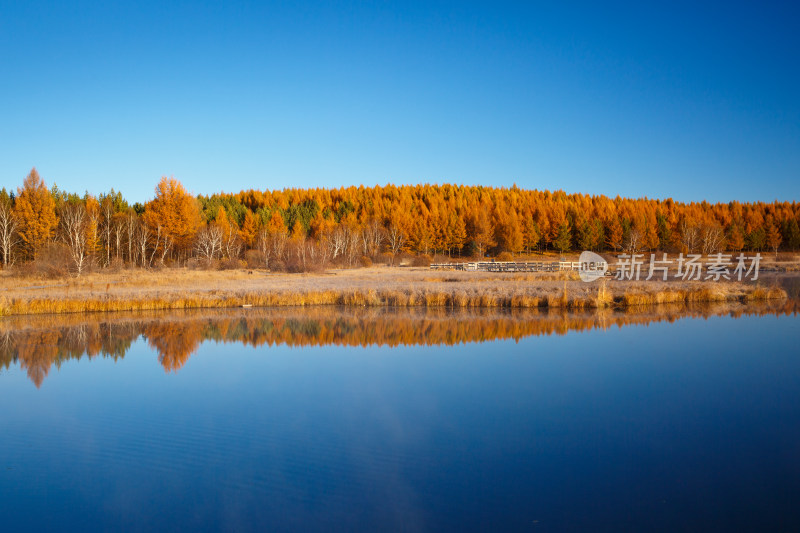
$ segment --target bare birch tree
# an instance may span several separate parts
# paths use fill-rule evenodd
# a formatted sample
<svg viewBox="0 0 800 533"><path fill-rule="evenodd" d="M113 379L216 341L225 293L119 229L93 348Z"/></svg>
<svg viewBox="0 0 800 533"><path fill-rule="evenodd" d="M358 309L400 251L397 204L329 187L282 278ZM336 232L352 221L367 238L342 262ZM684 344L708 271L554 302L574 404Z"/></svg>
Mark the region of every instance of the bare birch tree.
<svg viewBox="0 0 800 533"><path fill-rule="evenodd" d="M682 247L689 253L693 253L697 248L700 235L699 229L696 225L689 222L684 218L680 223L679 227L681 243Z"/></svg>
<svg viewBox="0 0 800 533"><path fill-rule="evenodd" d="M3 256L3 267L7 268L14 263L14 259L13 252L19 242L18 227L18 221L14 214L10 205L4 202L0 202L0 251Z"/></svg>
<svg viewBox="0 0 800 533"><path fill-rule="evenodd" d="M222 253L222 230L217 224L211 224L198 232L195 245L195 252L200 256L207 261L210 261Z"/></svg>
<svg viewBox="0 0 800 533"><path fill-rule="evenodd" d="M115 255L118 261L119 260L123 234L124 234L124 221L121 219L119 214L113 217L113 233L115 245Z"/></svg>
<svg viewBox="0 0 800 533"><path fill-rule="evenodd" d="M629 232L627 239L625 243L624 248L630 255L634 254L641 250L643 246L643 236L641 232L636 228L632 228Z"/></svg>
<svg viewBox="0 0 800 533"><path fill-rule="evenodd" d="M405 245L406 240L406 236L400 227L393 223L388 227L387 240L392 256L391 265L393 266L395 261L396 255L402 250Z"/></svg>
<svg viewBox="0 0 800 533"><path fill-rule="evenodd" d="M136 231L139 224L137 216L133 211L129 211L126 216L125 223L125 227L127 235L128 255L128 261L134 264L137 262L138 257L134 257L134 253L139 249L137 245L140 243L139 235L137 231Z"/></svg>
<svg viewBox="0 0 800 533"><path fill-rule="evenodd" d="M101 230L104 240L106 251L106 256L105 267L110 264L112 234L114 231L114 207L110 197L107 196L102 198L102 201L100 205L100 210L102 217L102 223Z"/></svg>
<svg viewBox="0 0 800 533"><path fill-rule="evenodd" d="M263 228L259 234L256 245L264 261L265 268L269 271L271 260L282 260L288 237L285 231L281 231L270 233L267 228Z"/></svg>
<svg viewBox="0 0 800 533"><path fill-rule="evenodd" d="M363 246L363 254L370 257L374 257L377 256L385 239L385 231L379 221L373 219L367 223L361 233L361 237Z"/></svg>
<svg viewBox="0 0 800 533"><path fill-rule="evenodd" d="M146 224L137 224L135 232L135 241L137 258L141 261L141 265L143 268L147 267L147 248L150 241L150 231Z"/></svg>
<svg viewBox="0 0 800 533"><path fill-rule="evenodd" d="M70 255L72 260L78 277L80 276L86 263L89 253L87 240L87 232L90 222L83 204L66 204L62 210L60 222L63 234L63 238L70 251Z"/></svg>
<svg viewBox="0 0 800 533"><path fill-rule="evenodd" d="M703 255L719 252L723 249L725 235L723 229L717 225L705 225L702 230L702 251Z"/></svg>

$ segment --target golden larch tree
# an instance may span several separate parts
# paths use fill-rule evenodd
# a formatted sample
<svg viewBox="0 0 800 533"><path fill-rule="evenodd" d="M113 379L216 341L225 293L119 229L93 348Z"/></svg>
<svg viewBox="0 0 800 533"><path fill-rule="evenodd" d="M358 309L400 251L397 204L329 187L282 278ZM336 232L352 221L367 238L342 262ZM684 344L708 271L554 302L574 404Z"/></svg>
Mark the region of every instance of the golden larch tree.
<svg viewBox="0 0 800 533"><path fill-rule="evenodd" d="M219 227L222 232L224 238L229 238L232 231L232 226L225 210L223 206L220 206L217 212L214 220L214 224Z"/></svg>
<svg viewBox="0 0 800 533"><path fill-rule="evenodd" d="M100 210L100 205L97 199L91 195L87 195L84 201L85 209L87 218L86 235L87 250L90 256L94 255L100 251L100 239L99 228L101 211Z"/></svg>
<svg viewBox="0 0 800 533"><path fill-rule="evenodd" d="M782 237L777 225L772 216L768 216L766 220L766 239L767 245L770 249L774 250L776 258L777 258L778 249L782 241Z"/></svg>
<svg viewBox="0 0 800 533"><path fill-rule="evenodd" d="M240 237L247 247L250 248L254 247L256 237L258 232L258 218L249 210L247 210L239 233Z"/></svg>
<svg viewBox="0 0 800 533"><path fill-rule="evenodd" d="M34 260L47 241L51 238L58 223L55 211L55 203L43 180L39 176L37 171L34 167L24 181L22 188L18 188L18 194L14 208L15 213L20 225L19 235Z"/></svg>
<svg viewBox="0 0 800 533"><path fill-rule="evenodd" d="M188 193L180 182L173 178L162 177L155 189L155 198L145 205L145 212L143 216L145 223L152 228L161 228L163 235L173 243L176 250L186 250L190 248L201 223L200 210L197 200Z"/></svg>
<svg viewBox="0 0 800 533"><path fill-rule="evenodd" d="M267 233L271 235L275 235L286 232L286 229L284 221L278 209L274 209L272 213L271 217L267 225Z"/></svg>

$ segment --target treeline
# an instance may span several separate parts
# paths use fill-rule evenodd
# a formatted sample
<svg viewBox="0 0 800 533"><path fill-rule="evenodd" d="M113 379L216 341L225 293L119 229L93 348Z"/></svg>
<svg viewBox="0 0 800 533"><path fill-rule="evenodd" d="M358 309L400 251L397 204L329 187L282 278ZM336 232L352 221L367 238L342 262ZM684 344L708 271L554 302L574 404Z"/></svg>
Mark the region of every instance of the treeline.
<svg viewBox="0 0 800 533"><path fill-rule="evenodd" d="M304 271L334 265L358 265L380 260L393 264L399 254L490 257L547 251L639 252L657 250L706 254L720 252L797 250L800 245L800 206L797 202L747 203L682 203L671 200L636 199L481 186L431 185L297 189L191 196L176 179L162 177L150 202L130 204L115 190L97 197L49 189L34 168L16 192L0 191L0 253L3 267L17 266L42 270L65 268L79 275L88 267L186 265L243 266Z"/></svg>

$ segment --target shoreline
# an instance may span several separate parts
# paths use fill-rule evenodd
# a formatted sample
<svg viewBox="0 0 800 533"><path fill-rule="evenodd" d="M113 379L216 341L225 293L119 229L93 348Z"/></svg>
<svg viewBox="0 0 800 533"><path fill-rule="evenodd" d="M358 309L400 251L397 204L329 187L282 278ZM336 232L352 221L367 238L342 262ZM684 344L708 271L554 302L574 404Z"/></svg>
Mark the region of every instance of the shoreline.
<svg viewBox="0 0 800 533"><path fill-rule="evenodd" d="M74 313L253 307L326 306L389 307L511 308L549 308L572 309L621 308L671 303L738 302L784 299L788 297L785 290L777 286L780 276L767 278L754 282L619 281L607 279L584 284L573 273L493 274L466 272L441 272L420 268L373 267L362 269L337 270L313 274L274 274L261 271L199 271L176 269L91 274L82 278L64 278L52 280L23 279L6 276L0 278L0 316Z"/></svg>

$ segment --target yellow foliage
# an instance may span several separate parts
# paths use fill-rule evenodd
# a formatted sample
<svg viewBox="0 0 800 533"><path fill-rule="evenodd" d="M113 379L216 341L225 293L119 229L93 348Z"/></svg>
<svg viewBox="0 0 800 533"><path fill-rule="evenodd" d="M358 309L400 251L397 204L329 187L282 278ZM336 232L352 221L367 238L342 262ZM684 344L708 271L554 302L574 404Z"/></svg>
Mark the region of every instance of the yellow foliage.
<svg viewBox="0 0 800 533"><path fill-rule="evenodd" d="M258 230L258 219L249 209L245 214L241 229L239 232L240 237L247 247L252 248L254 245Z"/></svg>
<svg viewBox="0 0 800 533"><path fill-rule="evenodd" d="M155 198L145 205L144 222L153 228L160 226L166 237L172 240L177 249L184 249L190 247L201 222L200 211L197 200L186 192L182 184L177 180L173 178L162 177L155 190Z"/></svg>
<svg viewBox="0 0 800 533"><path fill-rule="evenodd" d="M41 248L51 237L58 223L55 211L55 203L43 180L39 177L38 173L34 167L23 182L23 187L18 189L18 194L14 209L20 223L20 237L30 250L31 255L35 258Z"/></svg>

